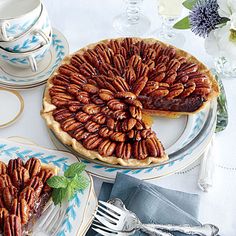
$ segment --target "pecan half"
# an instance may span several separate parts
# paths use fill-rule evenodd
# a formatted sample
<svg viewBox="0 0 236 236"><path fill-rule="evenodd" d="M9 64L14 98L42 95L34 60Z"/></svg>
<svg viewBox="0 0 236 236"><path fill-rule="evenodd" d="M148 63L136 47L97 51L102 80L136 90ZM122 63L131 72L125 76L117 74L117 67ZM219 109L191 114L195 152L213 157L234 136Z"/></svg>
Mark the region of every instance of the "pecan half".
<svg viewBox="0 0 236 236"><path fill-rule="evenodd" d="M114 111L112 115L113 115L113 117L117 120L122 120L128 117L128 113L125 111L118 110Z"/></svg>
<svg viewBox="0 0 236 236"><path fill-rule="evenodd" d="M98 131L100 127L100 125L93 121L89 121L85 124L84 128L85 127L89 133L94 133Z"/></svg>
<svg viewBox="0 0 236 236"><path fill-rule="evenodd" d="M108 116L112 116L112 115L114 111L111 110L111 108L110 110L108 106L106 106L101 109L101 113L102 113Z"/></svg>
<svg viewBox="0 0 236 236"><path fill-rule="evenodd" d="M137 71L136 74L137 78L144 77L146 77L147 76L149 71L149 67L146 65L142 63L141 65L137 67Z"/></svg>
<svg viewBox="0 0 236 236"><path fill-rule="evenodd" d="M11 177L13 174L14 170L18 168L19 167L23 166L24 164L22 160L23 159L18 158L16 159L11 159L8 164L8 173Z"/></svg>
<svg viewBox="0 0 236 236"><path fill-rule="evenodd" d="M98 94L94 94L96 95L91 96L91 100L94 104L99 105L101 106L105 104L105 102L100 98Z"/></svg>
<svg viewBox="0 0 236 236"><path fill-rule="evenodd" d="M83 63L80 67L80 73L85 76L90 77L94 75L96 75L96 71L95 69L91 64L87 63Z"/></svg>
<svg viewBox="0 0 236 236"><path fill-rule="evenodd" d="M126 104L117 99L113 99L109 101L108 102L107 104L110 109L116 111L116 110L120 110L122 111L126 109L127 108Z"/></svg>
<svg viewBox="0 0 236 236"><path fill-rule="evenodd" d="M21 166L14 170L12 177L12 182L15 187L19 189L25 188L24 187L27 183L29 181L30 177L29 173L27 169Z"/></svg>
<svg viewBox="0 0 236 236"><path fill-rule="evenodd" d="M22 231L21 220L18 216L14 215L11 215L7 216L5 221L4 224L4 236L22 236Z"/></svg>
<svg viewBox="0 0 236 236"><path fill-rule="evenodd" d="M135 84L132 89L133 93L137 96L141 93L144 88L145 87L148 80L148 77L140 77L140 78L136 80Z"/></svg>
<svg viewBox="0 0 236 236"><path fill-rule="evenodd" d="M164 154L164 149L162 145L159 140L155 137L151 137L153 138L148 138L146 141L147 149L148 147L148 153L151 155L149 156L156 157L162 157Z"/></svg>
<svg viewBox="0 0 236 236"><path fill-rule="evenodd" d="M132 118L128 119L127 119L123 121L122 126L122 131L125 132L130 131L128 130L134 129L132 128L136 125L137 121L136 119Z"/></svg>
<svg viewBox="0 0 236 236"><path fill-rule="evenodd" d="M136 99L136 95L134 93L130 92L119 92L115 94L115 98L126 99L132 99L130 100Z"/></svg>
<svg viewBox="0 0 236 236"><path fill-rule="evenodd" d="M191 82L186 83L184 86L184 90L181 94L180 97L184 98L190 96L188 95L192 94L196 87L195 83L190 81Z"/></svg>
<svg viewBox="0 0 236 236"><path fill-rule="evenodd" d="M132 146L132 151L133 155L136 159L141 160L146 159L147 155L148 157L148 152L146 142L145 140L140 140L142 141L135 141Z"/></svg>
<svg viewBox="0 0 236 236"><path fill-rule="evenodd" d="M84 123L88 121L92 116L87 114L87 113L80 111L78 112L77 112L75 116L76 120L78 120L80 122Z"/></svg>
<svg viewBox="0 0 236 236"><path fill-rule="evenodd" d="M40 163L39 159L32 157L34 158L30 158L25 164L25 168L29 171L30 177L32 177L38 175L39 171L40 173L41 167L41 161Z"/></svg>
<svg viewBox="0 0 236 236"><path fill-rule="evenodd" d="M155 81L148 81L146 84L145 88L143 89L141 94L146 95L148 95L154 91L158 89L159 85L159 83Z"/></svg>
<svg viewBox="0 0 236 236"><path fill-rule="evenodd" d="M131 67L127 67L124 72L124 77L129 85L131 86L136 80L136 75L134 69Z"/></svg>
<svg viewBox="0 0 236 236"><path fill-rule="evenodd" d="M38 198L40 195L43 189L44 184L43 183L40 177L36 176L31 179L30 180L27 186L33 188L35 193L35 196ZM41 176L42 178L42 174L41 172Z"/></svg>
<svg viewBox="0 0 236 236"><path fill-rule="evenodd" d="M9 214L8 210L5 208L0 208L0 229L3 229L3 226L6 219Z"/></svg>
<svg viewBox="0 0 236 236"><path fill-rule="evenodd" d="M83 84L82 87L83 90L87 92L92 94L96 94L99 90L98 87L94 86L96 85L88 84Z"/></svg>
<svg viewBox="0 0 236 236"><path fill-rule="evenodd" d="M121 92L128 91L130 90L129 86L125 80L121 77L120 76L116 76L114 80L113 79L112 84L119 93L119 91Z"/></svg>
<svg viewBox="0 0 236 236"><path fill-rule="evenodd" d="M20 194L19 198L20 200L23 199L25 200L30 209L32 209L34 206L36 199L36 194L33 188L28 186L28 187L25 188Z"/></svg>
<svg viewBox="0 0 236 236"><path fill-rule="evenodd" d="M71 83L75 84L81 87L83 84L87 83L87 80L83 75L79 74L72 74L74 75L70 76Z"/></svg>
<svg viewBox="0 0 236 236"><path fill-rule="evenodd" d="M97 105L93 104L87 104L83 106L82 110L86 113L90 115L96 114L100 112L101 108Z"/></svg>
<svg viewBox="0 0 236 236"><path fill-rule="evenodd" d="M142 104L139 100L135 99L134 100L128 99L127 99L123 101L125 102L125 103L130 105L133 106L134 106L141 109L143 108Z"/></svg>
<svg viewBox="0 0 236 236"><path fill-rule="evenodd" d="M80 126L81 123L77 121L72 117L72 118L67 119L62 122L61 125L62 129L67 132L70 131L72 131L76 129Z"/></svg>
<svg viewBox="0 0 236 236"><path fill-rule="evenodd" d="M17 200L19 199L14 199L13 202L12 206L11 213L19 217L21 221L22 226L23 225L27 223L29 219L29 215L30 209L25 199L23 199Z"/></svg>
<svg viewBox="0 0 236 236"><path fill-rule="evenodd" d="M114 133L110 135L110 139L117 142L124 142L126 139L126 135L124 133L120 132L114 132Z"/></svg>
<svg viewBox="0 0 236 236"><path fill-rule="evenodd" d="M112 135L114 131L111 130L107 127L102 127L101 129L100 127L99 134L100 136L105 138L110 137L111 133Z"/></svg>
<svg viewBox="0 0 236 236"><path fill-rule="evenodd" d="M85 126L81 126L81 127L75 130L73 134L73 137L78 141L79 141L88 137L89 133L84 127Z"/></svg>
<svg viewBox="0 0 236 236"><path fill-rule="evenodd" d="M90 134L87 138L83 140L83 146L88 149L90 150L94 150L95 149L99 146L103 139L97 134Z"/></svg>
<svg viewBox="0 0 236 236"><path fill-rule="evenodd" d="M12 201L16 198L17 198L18 194L18 191L16 187L12 186L7 186L9 187L6 187L3 189L2 196L4 203L5 206L9 211L12 205Z"/></svg>
<svg viewBox="0 0 236 236"><path fill-rule="evenodd" d="M107 121L107 126L110 130L114 130L115 128L116 123L114 119L110 118L108 118Z"/></svg>
<svg viewBox="0 0 236 236"><path fill-rule="evenodd" d="M6 174L7 172L7 166L4 162L0 161L0 176L2 174Z"/></svg>
<svg viewBox="0 0 236 236"><path fill-rule="evenodd" d="M175 83L177 84L173 84L170 88L169 93L166 97L166 98L170 99L174 99L173 98L178 96L184 91L184 87L182 83Z"/></svg>
<svg viewBox="0 0 236 236"><path fill-rule="evenodd" d="M124 69L126 65L126 62L124 58L121 54L116 54L113 59L114 64L115 68L117 68L120 73L121 74L122 74Z"/></svg>
<svg viewBox="0 0 236 236"><path fill-rule="evenodd" d="M106 123L106 116L104 115L105 114L100 113L96 114L94 117L93 115L92 121L93 121L101 125Z"/></svg>
<svg viewBox="0 0 236 236"><path fill-rule="evenodd" d="M108 139L100 143L99 148L98 146L98 151L100 155L105 156L111 156L113 153L116 147L116 143L114 142L112 142Z"/></svg>
<svg viewBox="0 0 236 236"><path fill-rule="evenodd" d="M121 142L123 143L118 143L116 147L116 156L119 158L126 159L126 160L130 158L132 153L131 146L131 144L129 143Z"/></svg>
<svg viewBox="0 0 236 236"><path fill-rule="evenodd" d="M134 106L130 106L129 109L130 113L132 117L138 120L141 120L142 118L142 112L140 108Z"/></svg>
<svg viewBox="0 0 236 236"><path fill-rule="evenodd" d="M71 76L71 75L79 73L79 70L75 67L73 65L67 64L63 64L65 65L61 65L58 70L59 70L60 73L67 76Z"/></svg>
<svg viewBox="0 0 236 236"><path fill-rule="evenodd" d="M54 110L53 113L54 119L59 122L65 120L65 119L70 118L73 116L71 112L72 111L70 111L67 109L61 108L63 109Z"/></svg>
<svg viewBox="0 0 236 236"><path fill-rule="evenodd" d="M90 96L88 92L82 91L80 92L78 92L77 97L76 97L78 101L79 101L84 104L88 104L90 101Z"/></svg>
<svg viewBox="0 0 236 236"><path fill-rule="evenodd" d="M99 92L99 96L102 100L107 101L108 101L114 98L114 93L112 91L105 89L100 89Z"/></svg>
<svg viewBox="0 0 236 236"><path fill-rule="evenodd" d="M4 175L0 175L0 190L6 187L11 186L12 186L12 183L10 178L9 175L5 174Z"/></svg>
<svg viewBox="0 0 236 236"><path fill-rule="evenodd" d="M77 96L79 91L80 91L81 87L80 85L75 84L71 84L67 86L66 91L71 94L75 96Z"/></svg>
<svg viewBox="0 0 236 236"><path fill-rule="evenodd" d="M44 185L48 179L54 176L54 174L51 170L45 169L41 169L41 170L38 176L41 180L43 183ZM28 186L30 186L29 184Z"/></svg>
<svg viewBox="0 0 236 236"><path fill-rule="evenodd" d="M137 55L134 55L129 59L128 66L131 68L137 69L142 63L142 58L141 57Z"/></svg>

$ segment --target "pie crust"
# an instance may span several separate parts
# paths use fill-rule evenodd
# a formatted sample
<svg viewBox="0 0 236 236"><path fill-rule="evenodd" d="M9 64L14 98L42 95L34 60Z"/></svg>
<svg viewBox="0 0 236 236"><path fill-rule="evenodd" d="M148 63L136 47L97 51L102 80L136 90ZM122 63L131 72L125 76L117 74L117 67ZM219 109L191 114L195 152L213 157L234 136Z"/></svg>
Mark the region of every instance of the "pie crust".
<svg viewBox="0 0 236 236"><path fill-rule="evenodd" d="M165 153L159 157L153 157L149 156L142 160L138 159L131 158L127 159L119 158L114 155L110 156L103 156L99 154L97 150L89 150L86 148L78 141L62 129L60 123L55 120L53 115L53 111L57 108L52 102L50 93L50 89L54 86L53 81L54 76L59 75L60 73L58 68L49 79L47 83L44 95L43 102L43 108L41 112L42 117L45 119L47 125L64 144L69 145L79 154L88 158L93 159L98 159L103 162L111 164L119 164L123 166L138 167L146 166L152 164L161 163L167 161L169 157ZM219 88L217 82L214 77L206 66L195 58L195 57L184 51L151 38L146 39L134 38L130 38L135 42L142 41L148 44L152 44L156 43L160 44L164 48L174 48L176 52L175 58L179 58L183 57L186 58L187 63L191 63L196 64L198 68L197 72L202 73L207 79L211 85L211 92L204 96L205 101L194 111L173 111L157 109L143 109L143 112L150 115L158 115L168 117L177 117L183 115L196 113L203 109L207 103L218 96L219 92ZM82 55L89 49L93 49L99 44L109 44L110 40L104 40L94 44L91 44L83 48L71 55L66 57L63 61L61 65L70 65L71 59L74 55ZM123 42L124 38L115 39L119 42Z"/></svg>

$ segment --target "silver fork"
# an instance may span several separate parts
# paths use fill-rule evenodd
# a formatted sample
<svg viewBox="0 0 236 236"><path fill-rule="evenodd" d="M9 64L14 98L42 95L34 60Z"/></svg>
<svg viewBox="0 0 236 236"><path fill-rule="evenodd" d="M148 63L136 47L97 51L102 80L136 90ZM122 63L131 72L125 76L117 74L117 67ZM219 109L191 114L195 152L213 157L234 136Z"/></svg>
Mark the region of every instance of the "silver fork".
<svg viewBox="0 0 236 236"><path fill-rule="evenodd" d="M42 235L54 236L57 232L57 231L61 224L65 214L66 208L61 205L59 205L55 206L53 202L51 202L47 205L46 205L44 210L41 216L40 217L37 221L33 228L33 236Z"/></svg>
<svg viewBox="0 0 236 236"><path fill-rule="evenodd" d="M123 210L106 202L100 201L99 200L100 205L99 203L97 211L95 217L103 226L96 224L94 225L98 228L94 228L95 231L99 230L100 232L99 233L103 235L108 235L103 231L105 230L111 232L116 235L122 232L127 234L123 234L125 235L131 235L137 230L141 230L149 234L149 235L164 236L174 236L170 233L164 232L158 229L152 228L150 228L142 224L137 217L131 214L128 214Z"/></svg>

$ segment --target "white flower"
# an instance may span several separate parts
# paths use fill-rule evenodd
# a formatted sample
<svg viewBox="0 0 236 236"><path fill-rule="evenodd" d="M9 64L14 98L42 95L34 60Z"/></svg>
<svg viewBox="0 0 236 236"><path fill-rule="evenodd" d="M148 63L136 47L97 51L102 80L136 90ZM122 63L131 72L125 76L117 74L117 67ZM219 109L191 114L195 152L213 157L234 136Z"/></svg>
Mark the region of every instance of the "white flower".
<svg viewBox="0 0 236 236"><path fill-rule="evenodd" d="M218 12L221 17L226 17L230 19L232 14L236 12L236 0L218 0L217 3L218 1L219 8Z"/></svg>
<svg viewBox="0 0 236 236"><path fill-rule="evenodd" d="M236 61L236 42L231 40L231 38L230 38L232 26L235 27L236 25L236 16L234 16L235 21L228 21L227 23L224 27L216 29L217 30L212 31L206 39L205 42L205 48L208 54L209 54L215 57L224 56L231 60L232 61Z"/></svg>

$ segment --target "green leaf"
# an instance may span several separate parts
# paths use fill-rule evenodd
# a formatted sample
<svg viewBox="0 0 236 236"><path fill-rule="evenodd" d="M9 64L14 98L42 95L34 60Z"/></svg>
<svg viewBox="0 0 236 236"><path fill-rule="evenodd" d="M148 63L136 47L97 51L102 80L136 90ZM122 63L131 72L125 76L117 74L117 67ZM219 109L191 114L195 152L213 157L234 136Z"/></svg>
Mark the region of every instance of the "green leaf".
<svg viewBox="0 0 236 236"><path fill-rule="evenodd" d="M68 184L68 182L69 182L67 178L63 176L55 176L51 177L51 178L47 180L47 184L51 187L55 189L64 188L66 188Z"/></svg>
<svg viewBox="0 0 236 236"><path fill-rule="evenodd" d="M188 9L191 10L192 10L192 9L196 3L198 1L196 0L187 0L183 2L183 6Z"/></svg>
<svg viewBox="0 0 236 236"><path fill-rule="evenodd" d="M63 200L66 196L67 191L64 190L66 189L61 188L59 189L53 189L52 195L52 199L55 205L56 205L62 202Z"/></svg>
<svg viewBox="0 0 236 236"><path fill-rule="evenodd" d="M82 173L85 169L86 165L82 163L76 162L78 163L75 163L71 164L67 170L65 171L64 176L68 177L69 178L73 178L76 174L78 175Z"/></svg>
<svg viewBox="0 0 236 236"><path fill-rule="evenodd" d="M71 200L78 191L81 191L87 188L89 183L87 178L85 176L81 175L76 175L71 181L68 186L67 190L67 194L68 200Z"/></svg>
<svg viewBox="0 0 236 236"><path fill-rule="evenodd" d="M187 15L186 17L177 22L173 27L173 28L178 29L187 29L191 28L189 18Z"/></svg>

